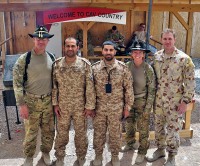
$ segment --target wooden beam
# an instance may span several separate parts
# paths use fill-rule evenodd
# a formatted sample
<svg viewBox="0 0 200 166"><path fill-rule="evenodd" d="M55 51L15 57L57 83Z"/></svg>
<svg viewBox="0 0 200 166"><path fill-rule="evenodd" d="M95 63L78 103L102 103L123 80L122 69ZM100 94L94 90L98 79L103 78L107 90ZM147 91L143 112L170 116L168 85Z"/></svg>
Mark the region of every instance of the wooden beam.
<svg viewBox="0 0 200 166"><path fill-rule="evenodd" d="M172 12L174 15L176 17L186 30L190 29L189 28L188 24L187 24L183 18L178 12L172 11Z"/></svg>
<svg viewBox="0 0 200 166"><path fill-rule="evenodd" d="M87 26L87 30L88 30L96 23L94 22L89 22Z"/></svg>
<svg viewBox="0 0 200 166"><path fill-rule="evenodd" d="M77 7L96 7L109 8L123 10L130 11L128 10L141 11L147 11L148 9L148 3L131 3L133 2L127 3L111 3L113 2L107 3L93 3L95 2L90 3L62 2L41 3L40 3L31 2L27 3L0 3L0 12L5 11L40 11L53 9L58 8ZM165 3L157 4L159 3L154 3L152 7L153 12L154 11L170 11L189 12L200 12L200 4L175 4Z"/></svg>
<svg viewBox="0 0 200 166"><path fill-rule="evenodd" d="M171 30L173 26L172 24L173 20L173 16L172 12L169 12L169 22L168 26Z"/></svg>
<svg viewBox="0 0 200 166"><path fill-rule="evenodd" d="M87 45L87 32L88 26L87 22L83 22L83 57L86 58L87 58L88 55L87 54L88 50Z"/></svg>
<svg viewBox="0 0 200 166"><path fill-rule="evenodd" d="M193 27L193 18L194 20L193 16L193 12L189 12L188 15L188 21L189 27L187 32L186 43L186 47L185 51L186 49L186 55L187 53L190 57L191 53L192 41Z"/></svg>

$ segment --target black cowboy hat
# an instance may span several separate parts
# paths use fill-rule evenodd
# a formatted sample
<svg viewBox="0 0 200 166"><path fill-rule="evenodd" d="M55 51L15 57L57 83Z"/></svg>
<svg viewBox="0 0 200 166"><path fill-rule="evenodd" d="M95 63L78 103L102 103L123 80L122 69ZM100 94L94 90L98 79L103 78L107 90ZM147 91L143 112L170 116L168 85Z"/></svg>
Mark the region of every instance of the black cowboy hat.
<svg viewBox="0 0 200 166"><path fill-rule="evenodd" d="M142 41L138 40L134 42L129 48L131 51L132 53L132 51L141 50L147 53L148 53L151 51L145 48L145 43Z"/></svg>
<svg viewBox="0 0 200 166"><path fill-rule="evenodd" d="M51 38L55 35L53 34L49 34L47 28L45 26L41 25L42 26L38 26L34 32L33 34L27 34L32 38L36 37L39 38Z"/></svg>

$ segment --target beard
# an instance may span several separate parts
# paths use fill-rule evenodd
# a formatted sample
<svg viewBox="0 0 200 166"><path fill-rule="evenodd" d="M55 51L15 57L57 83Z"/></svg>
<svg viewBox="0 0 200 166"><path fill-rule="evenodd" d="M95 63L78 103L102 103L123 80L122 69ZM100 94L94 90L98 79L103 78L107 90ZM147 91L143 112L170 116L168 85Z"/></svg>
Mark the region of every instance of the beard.
<svg viewBox="0 0 200 166"><path fill-rule="evenodd" d="M114 57L115 56L113 56L109 54L110 55L105 55L104 57L106 61L112 61Z"/></svg>
<svg viewBox="0 0 200 166"><path fill-rule="evenodd" d="M76 53L71 51L67 51L65 52L65 56L66 56L70 58L77 56L76 55Z"/></svg>

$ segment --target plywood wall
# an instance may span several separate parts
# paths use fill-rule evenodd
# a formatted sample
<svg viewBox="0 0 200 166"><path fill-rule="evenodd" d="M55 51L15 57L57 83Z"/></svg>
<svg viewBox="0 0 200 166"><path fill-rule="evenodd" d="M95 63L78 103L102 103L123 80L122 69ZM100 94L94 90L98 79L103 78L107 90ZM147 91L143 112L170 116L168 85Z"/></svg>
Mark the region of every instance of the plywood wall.
<svg viewBox="0 0 200 166"><path fill-rule="evenodd" d="M32 49L33 45L32 38L31 39L28 35L29 33L33 33L35 29L36 25L35 24L36 17L35 16L35 12L13 12L11 16L12 22L13 38L14 48L14 52L17 53L22 53L27 51L31 49Z"/></svg>

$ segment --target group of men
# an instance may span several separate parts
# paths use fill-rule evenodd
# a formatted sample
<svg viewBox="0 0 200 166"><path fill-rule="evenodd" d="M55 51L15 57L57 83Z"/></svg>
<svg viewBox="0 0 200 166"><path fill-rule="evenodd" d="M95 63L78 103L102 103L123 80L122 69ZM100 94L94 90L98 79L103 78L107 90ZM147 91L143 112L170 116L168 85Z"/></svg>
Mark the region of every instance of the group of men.
<svg viewBox="0 0 200 166"><path fill-rule="evenodd" d="M153 68L144 61L145 53L149 52L144 46L143 41L137 41L130 47L132 60L126 64L115 59L117 45L111 41L105 41L102 45L102 51L103 59L92 65L87 59L76 56L80 46L78 42L73 36L66 39L64 45L64 56L54 61L53 55L45 50L50 38L53 37L44 26L39 26L33 34L28 35L33 38L34 46L31 52L26 53L20 56L13 69L13 85L17 104L19 108L21 117L25 120L25 128L24 153L26 157L24 166L33 166L33 156L35 152L38 132L39 128L41 129L41 147L42 157L46 165L52 165L49 154L52 148L55 134L54 123L54 112L56 116L56 129L55 146L56 166L64 166L65 148L69 141L69 131L72 119L75 132L75 143L77 159L74 163L80 166L85 164L88 144L87 139L87 117L93 117L94 136L93 141L95 153L94 166L98 166L102 165L103 157L103 150L106 140L106 133L109 132L109 142L111 154L111 162L113 166L120 166L120 161L118 155L120 151L124 152L130 150L135 149L135 141L134 137L137 129L140 133L140 145L138 151L138 155L135 162L139 164L143 162L149 146L148 138L149 114L154 104L156 139L158 148L151 157L145 158L149 161L154 161L161 157L165 157L165 148L169 153L165 166L175 165L175 156L177 153L179 145L179 131L181 128L180 122L187 105L193 99L195 86L194 75L194 65L190 57L177 49L174 45L176 37L174 31L170 29L163 31L161 37L164 49L155 53ZM121 148L121 120L126 118L126 146Z"/></svg>

